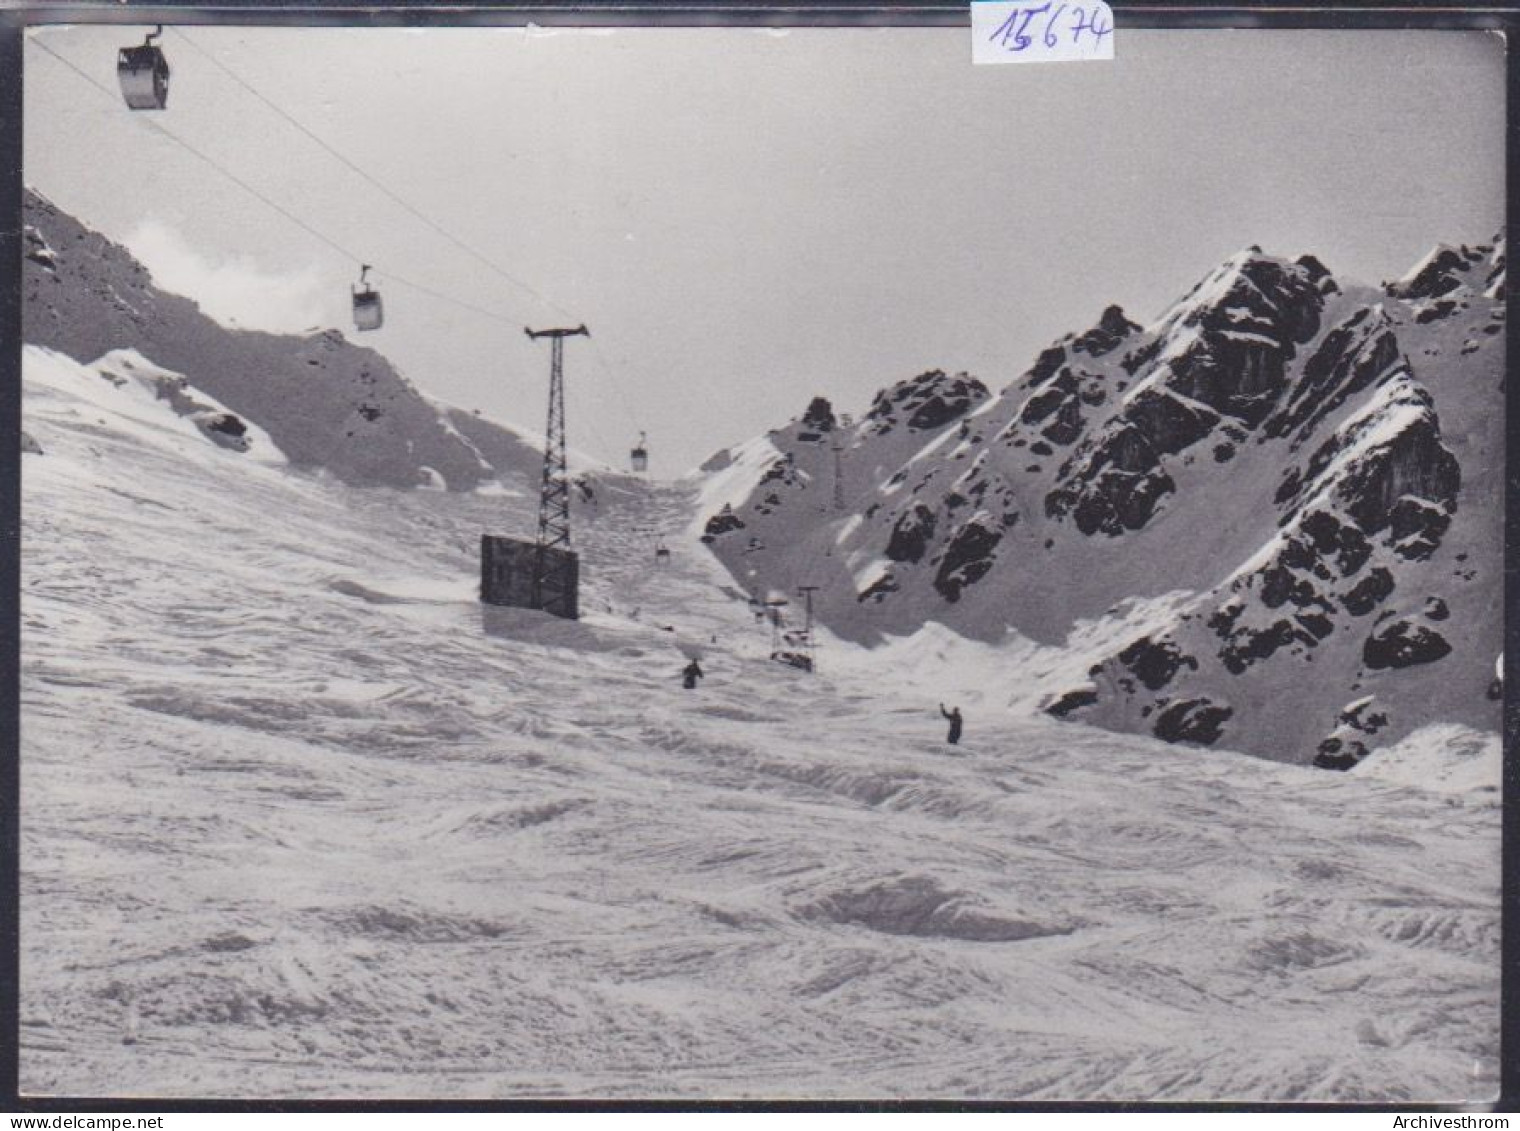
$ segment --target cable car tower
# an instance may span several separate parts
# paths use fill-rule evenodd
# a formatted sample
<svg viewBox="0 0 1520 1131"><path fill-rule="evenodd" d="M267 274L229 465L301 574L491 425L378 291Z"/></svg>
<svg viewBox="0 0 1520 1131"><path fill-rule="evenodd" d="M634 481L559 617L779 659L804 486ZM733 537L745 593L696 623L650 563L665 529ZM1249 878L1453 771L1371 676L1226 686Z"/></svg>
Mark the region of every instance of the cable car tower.
<svg viewBox="0 0 1520 1131"><path fill-rule="evenodd" d="M844 448L837 438L832 445L833 465L832 505L835 512L842 512L845 508L844 477L842 458Z"/></svg>
<svg viewBox="0 0 1520 1131"><path fill-rule="evenodd" d="M590 336L587 327L583 324L573 329L561 328L538 331L524 328L529 339L549 338L551 342L550 384L537 537L531 586L533 607L564 617L575 618L577 599L574 557L571 552L570 495L565 428L563 361L564 338L575 336ZM560 568L559 561L569 558L572 568Z"/></svg>
<svg viewBox="0 0 1520 1131"><path fill-rule="evenodd" d="M808 661L804 669L811 672L816 670L816 664L814 626L814 602L813 595L820 587L816 585L807 584L798 586L797 593L805 598L805 625L802 635L803 653Z"/></svg>
<svg viewBox="0 0 1520 1131"><path fill-rule="evenodd" d="M806 672L812 672L814 668L811 639L812 631L812 592L818 586L802 586L797 592L807 598L807 626L801 630L786 627L786 618L784 610L788 604L786 596L778 591L773 591L763 604L772 628L772 646L771 659Z"/></svg>

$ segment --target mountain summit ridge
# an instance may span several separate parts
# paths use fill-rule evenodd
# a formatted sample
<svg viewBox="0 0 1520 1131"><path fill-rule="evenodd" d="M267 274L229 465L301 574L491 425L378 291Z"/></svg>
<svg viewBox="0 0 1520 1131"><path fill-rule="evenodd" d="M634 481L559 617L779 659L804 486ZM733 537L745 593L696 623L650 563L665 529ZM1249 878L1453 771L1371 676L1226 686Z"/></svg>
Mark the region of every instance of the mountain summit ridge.
<svg viewBox="0 0 1520 1131"><path fill-rule="evenodd" d="M703 537L730 572L753 591L816 585L815 614L833 634L870 645L939 622L970 638L997 643L1011 633L1061 647L1078 622L1104 618L1126 602L1185 591L1173 622L1096 659L1086 683L1050 688L1053 713L1122 730L1344 769L1374 744L1364 732L1353 749L1342 735L1347 704L1374 694L1377 743L1392 743L1432 718L1497 729L1497 708L1487 695L1500 640L1503 417L1491 409L1503 386L1504 235L1489 245L1436 250L1400 281L1376 288L1337 278L1316 256L1276 257L1252 246L1227 259L1147 326L1109 305L1090 329L1062 337L995 395L973 376L932 370L884 389L862 422L805 440L798 421L770 434L776 453L746 496L733 491ZM875 411L909 396L940 408L923 419Z"/></svg>

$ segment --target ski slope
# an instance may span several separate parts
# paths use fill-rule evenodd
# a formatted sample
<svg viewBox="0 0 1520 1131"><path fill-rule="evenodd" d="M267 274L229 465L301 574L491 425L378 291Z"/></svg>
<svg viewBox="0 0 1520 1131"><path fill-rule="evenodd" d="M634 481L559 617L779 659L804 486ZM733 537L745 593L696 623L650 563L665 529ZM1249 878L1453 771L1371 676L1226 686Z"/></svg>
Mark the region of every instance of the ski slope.
<svg viewBox="0 0 1520 1131"><path fill-rule="evenodd" d="M766 660L769 641L704 549L686 537L695 487L606 485L576 516L587 617L575 624L476 603L478 536L531 530L531 497L357 489L290 471L264 436L243 453L217 446L134 384L116 386L58 354L27 348L24 426L45 452L24 460L21 1086L24 1093L228 1097L625 1097L1479 1101L1497 1092L1500 820L1496 745L1467 731L1404 743L1396 775L1336 774L1102 732L984 705L969 710L964 746L947 748L935 702L966 689L955 660L903 670L903 650L826 649L815 678ZM700 654L708 679L690 693L678 681L687 654ZM642 526L667 531L672 561L658 569Z"/></svg>

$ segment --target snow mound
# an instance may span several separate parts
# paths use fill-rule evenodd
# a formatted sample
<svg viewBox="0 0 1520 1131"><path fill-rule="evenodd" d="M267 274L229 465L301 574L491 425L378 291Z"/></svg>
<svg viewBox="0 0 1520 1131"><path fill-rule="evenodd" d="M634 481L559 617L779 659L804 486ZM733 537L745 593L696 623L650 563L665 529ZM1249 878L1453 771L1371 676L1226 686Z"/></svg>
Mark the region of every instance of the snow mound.
<svg viewBox="0 0 1520 1131"><path fill-rule="evenodd" d="M162 454L194 460L214 459L213 448L234 454L243 460L268 466L287 466L287 459L263 429L230 410L218 400L198 389L183 375L158 365L135 350L114 350L86 366L51 349L30 345L23 349L23 380L28 396L25 410L30 432L36 442L70 431L76 438L108 422L113 435L157 448Z"/></svg>
<svg viewBox="0 0 1520 1131"><path fill-rule="evenodd" d="M1498 793L1502 775L1502 744L1498 735L1455 724L1433 724L1417 730L1396 744L1373 752L1349 772L1378 780L1448 793Z"/></svg>
<svg viewBox="0 0 1520 1131"><path fill-rule="evenodd" d="M498 922L471 917L443 914L405 905L392 907L370 905L349 909L330 917L333 926L342 934L361 937L400 940L424 943L464 943L497 938L510 933L510 928Z"/></svg>
<svg viewBox="0 0 1520 1131"><path fill-rule="evenodd" d="M1049 925L990 913L975 906L965 894L947 890L929 876L903 876L862 887L851 887L831 894L800 909L800 917L809 920L824 920L892 935L945 938L983 942L1006 942L1070 934L1073 927Z"/></svg>

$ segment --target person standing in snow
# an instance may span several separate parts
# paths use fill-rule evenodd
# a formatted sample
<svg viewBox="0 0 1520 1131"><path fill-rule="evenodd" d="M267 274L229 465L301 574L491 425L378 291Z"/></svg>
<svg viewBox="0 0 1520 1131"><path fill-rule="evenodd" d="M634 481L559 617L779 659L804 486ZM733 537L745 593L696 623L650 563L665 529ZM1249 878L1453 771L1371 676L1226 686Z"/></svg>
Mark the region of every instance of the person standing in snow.
<svg viewBox="0 0 1520 1131"><path fill-rule="evenodd" d="M958 706L947 711L943 703L940 703L940 710L943 717L948 720L950 724L947 738L947 742L952 745L958 744L962 732L963 720L961 712Z"/></svg>
<svg viewBox="0 0 1520 1131"><path fill-rule="evenodd" d="M683 671L683 688L692 689L696 687L698 679L703 678L704 674L697 661L693 659Z"/></svg>

